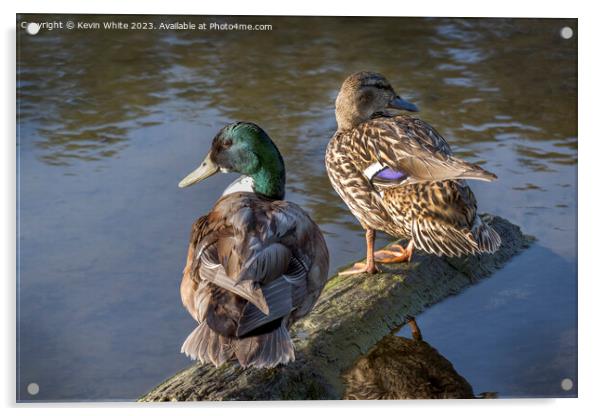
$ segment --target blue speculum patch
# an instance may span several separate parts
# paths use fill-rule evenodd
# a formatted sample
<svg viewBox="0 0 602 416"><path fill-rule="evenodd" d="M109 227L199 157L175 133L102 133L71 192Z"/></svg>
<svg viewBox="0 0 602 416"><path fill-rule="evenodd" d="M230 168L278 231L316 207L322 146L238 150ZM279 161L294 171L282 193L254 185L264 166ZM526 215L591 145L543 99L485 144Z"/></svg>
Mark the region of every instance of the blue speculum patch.
<svg viewBox="0 0 602 416"><path fill-rule="evenodd" d="M387 180L401 180L406 178L407 174L403 172L394 170L390 168L385 168L376 174L375 177L380 179Z"/></svg>

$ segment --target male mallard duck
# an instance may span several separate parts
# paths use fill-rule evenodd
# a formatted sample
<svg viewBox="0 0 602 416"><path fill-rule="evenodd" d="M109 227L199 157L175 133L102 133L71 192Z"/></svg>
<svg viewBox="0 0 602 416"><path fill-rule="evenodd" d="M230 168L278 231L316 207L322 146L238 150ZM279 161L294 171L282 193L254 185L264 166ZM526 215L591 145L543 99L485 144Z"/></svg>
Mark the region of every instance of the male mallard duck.
<svg viewBox="0 0 602 416"><path fill-rule="evenodd" d="M421 120L403 114L393 115L387 112L387 108L416 111L416 106L400 98L382 75L371 72L360 72L347 77L336 99L336 116L338 129L328 144L325 161L329 178L334 188L366 230L367 260L365 264L359 263L344 273L377 272L374 259L384 263L391 263L409 260L415 247L436 255L456 256L496 251L501 243L499 235L479 218L475 196L463 179L491 181L497 177L476 165L454 157L447 142L433 127ZM395 250L373 251L374 237L376 229L409 241L408 247L394 246Z"/></svg>
<svg viewBox="0 0 602 416"><path fill-rule="evenodd" d="M182 347L182 352L192 358L218 366L231 359L236 359L242 367L272 367L294 361L294 349L288 330L291 324L308 313L313 307L327 279L329 256L324 239L318 227L298 205L283 200L285 191L285 169L283 160L276 146L265 132L256 124L239 122L225 126L213 140L210 151L199 167L178 183L180 187L190 186L218 172L237 172L243 175L229 186L210 212L193 223L186 264L181 284L181 297L184 305L199 326L189 335Z"/></svg>

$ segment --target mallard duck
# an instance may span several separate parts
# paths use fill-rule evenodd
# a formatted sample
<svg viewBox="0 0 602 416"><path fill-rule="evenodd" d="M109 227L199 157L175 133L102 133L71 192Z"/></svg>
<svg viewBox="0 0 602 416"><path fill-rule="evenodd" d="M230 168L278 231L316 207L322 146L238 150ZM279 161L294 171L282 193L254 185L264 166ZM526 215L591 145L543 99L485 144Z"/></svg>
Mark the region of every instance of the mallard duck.
<svg viewBox="0 0 602 416"><path fill-rule="evenodd" d="M348 77L343 83L336 100L336 117L338 128L327 147L325 162L331 184L366 231L367 258L365 263L358 263L342 274L379 272L374 260L385 263L409 261L415 248L440 256L457 256L480 253L492 253L502 244L499 235L477 216L477 200L464 179L491 181L498 177L473 163L469 163L453 156L449 144L436 130L424 121L405 114L396 115L389 112L390 108L415 112L417 107L398 96L383 75L372 72L359 72ZM409 240L408 246L395 245L390 249L373 253L375 231L382 231L392 236Z"/></svg>
<svg viewBox="0 0 602 416"><path fill-rule="evenodd" d="M198 324L183 344L181 351L193 359L219 366L230 360L237 360L242 367L268 368L294 361L294 348L288 330L292 323L309 313L321 292L327 279L329 256L325 241L318 227L298 205L283 200L285 193L285 166L281 155L269 136L257 124L242 122L226 125L214 138L209 153L198 168L183 179L178 186L183 188L203 180L218 172L236 172L242 175L226 189L211 211L193 224L186 263L180 289L183 304Z"/></svg>
<svg viewBox="0 0 602 416"><path fill-rule="evenodd" d="M410 318L407 323L412 328L412 339L390 335L386 336L366 355L358 359L350 369L346 371L343 377L346 385L346 390L343 398L349 400L381 400L475 398L472 387L465 378L456 371L453 365L434 348L422 339L421 333L414 319ZM484 393L480 397L493 397L493 393Z"/></svg>

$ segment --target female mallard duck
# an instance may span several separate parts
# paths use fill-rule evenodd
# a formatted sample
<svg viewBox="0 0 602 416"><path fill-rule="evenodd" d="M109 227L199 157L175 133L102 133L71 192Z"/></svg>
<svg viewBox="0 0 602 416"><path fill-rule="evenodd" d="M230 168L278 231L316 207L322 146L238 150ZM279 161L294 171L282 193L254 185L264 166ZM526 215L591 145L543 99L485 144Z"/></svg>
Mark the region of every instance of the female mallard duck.
<svg viewBox="0 0 602 416"><path fill-rule="evenodd" d="M256 124L239 122L225 126L213 140L210 152L199 167L180 182L179 187L190 186L218 172L237 172L243 175L229 186L210 212L196 221L192 228L187 260L181 284L181 297L184 305L199 326L189 335L182 347L182 352L192 358L218 366L231 359L236 359L242 367L274 367L294 360L294 349L288 330L291 324L308 313L313 307L327 279L329 258L326 244L318 227L300 207L284 200L285 169L282 157L269 136Z"/></svg>
<svg viewBox="0 0 602 416"><path fill-rule="evenodd" d="M501 243L499 235L479 218L475 196L463 179L490 180L497 179L495 175L477 166L454 157L446 140L429 124L407 115L393 115L387 112L387 108L417 111L416 106L401 99L382 75L371 72L359 72L348 77L344 82L336 100L337 131L328 144L325 161L329 178L334 188L366 230L367 259L365 264L359 263L344 273L377 272L374 259L384 263L400 262L409 260L415 247L436 255L456 256L496 251ZM409 241L408 247L394 246L395 250L372 251L376 229Z"/></svg>
<svg viewBox="0 0 602 416"><path fill-rule="evenodd" d="M412 331L412 339L390 335L384 338L366 355L358 359L350 369L343 376L346 386L346 390L343 398L350 400L379 400L475 398L471 385L455 369L452 364L434 348L422 339L421 332L413 317L407 322ZM494 397L494 393L483 393L482 397Z"/></svg>

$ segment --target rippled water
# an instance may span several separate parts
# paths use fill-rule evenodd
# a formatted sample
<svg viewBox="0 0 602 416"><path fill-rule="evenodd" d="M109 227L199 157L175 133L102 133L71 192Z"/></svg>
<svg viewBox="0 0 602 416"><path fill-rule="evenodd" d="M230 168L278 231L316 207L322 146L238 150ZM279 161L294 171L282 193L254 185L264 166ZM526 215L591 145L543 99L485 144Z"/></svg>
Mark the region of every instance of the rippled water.
<svg viewBox="0 0 602 416"><path fill-rule="evenodd" d="M576 395L576 294L577 41L560 37L561 28L568 25L577 33L576 20L538 19L491 19L202 17L179 18L179 20L273 24L272 32L115 31L43 30L35 37L18 30L19 307L18 399L23 400L132 400L189 363L178 351L194 323L181 306L178 291L191 221L207 211L234 176L223 174L191 189L179 190L176 183L204 156L215 133L227 122L247 119L263 126L281 149L287 165L287 198L304 206L324 230L331 252L332 271L364 255L363 231L330 186L323 167L323 153L336 126L333 110L336 93L346 75L359 69L383 72L402 96L419 104L420 117L434 125L448 140L457 154L494 172L501 178L492 184L472 183L481 210L506 217L537 238L537 244L488 280L428 310L418 318L426 340L451 361L477 392L496 391L502 397ZM69 16L79 21L132 20L130 16L96 17ZM23 21L61 20L57 17L21 15ZM559 386L563 378L572 378L575 388L565 393ZM31 397L25 389L32 381L40 385L40 394ZM174 21L179 17L154 17L135 20Z"/></svg>

